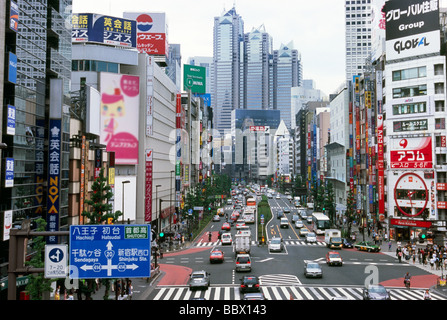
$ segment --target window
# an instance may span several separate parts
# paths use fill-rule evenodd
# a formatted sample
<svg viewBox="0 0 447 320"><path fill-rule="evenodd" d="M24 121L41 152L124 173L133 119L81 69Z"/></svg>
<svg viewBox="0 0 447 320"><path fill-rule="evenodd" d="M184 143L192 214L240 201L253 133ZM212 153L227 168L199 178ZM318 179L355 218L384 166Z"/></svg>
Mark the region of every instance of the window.
<svg viewBox="0 0 447 320"><path fill-rule="evenodd" d="M425 66L423 67L419 67L401 70L393 71L392 75L393 77L393 81L397 81L411 79L426 77L426 68Z"/></svg>
<svg viewBox="0 0 447 320"><path fill-rule="evenodd" d="M419 102L417 103L407 103L403 104L393 105L393 115L410 114L422 113L426 112L426 102Z"/></svg>
<svg viewBox="0 0 447 320"><path fill-rule="evenodd" d="M416 86L399 88L394 88L393 91L393 98L397 99L398 98L410 97L426 95L427 93L427 86L425 85L420 85Z"/></svg>

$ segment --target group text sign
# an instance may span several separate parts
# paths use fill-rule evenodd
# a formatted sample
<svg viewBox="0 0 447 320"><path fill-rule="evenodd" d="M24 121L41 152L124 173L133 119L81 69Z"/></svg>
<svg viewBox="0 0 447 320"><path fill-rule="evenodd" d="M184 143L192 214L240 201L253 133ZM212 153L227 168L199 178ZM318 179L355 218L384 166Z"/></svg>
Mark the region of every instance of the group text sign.
<svg viewBox="0 0 447 320"><path fill-rule="evenodd" d="M127 278L150 277L150 259L151 255L150 248L150 224L143 225L74 225L70 226L70 270L77 270L69 276L73 279L112 278Z"/></svg>
<svg viewBox="0 0 447 320"><path fill-rule="evenodd" d="M440 48L439 5L438 0L395 0L386 2L385 8L386 30L386 52L387 60L392 60L439 52Z"/></svg>

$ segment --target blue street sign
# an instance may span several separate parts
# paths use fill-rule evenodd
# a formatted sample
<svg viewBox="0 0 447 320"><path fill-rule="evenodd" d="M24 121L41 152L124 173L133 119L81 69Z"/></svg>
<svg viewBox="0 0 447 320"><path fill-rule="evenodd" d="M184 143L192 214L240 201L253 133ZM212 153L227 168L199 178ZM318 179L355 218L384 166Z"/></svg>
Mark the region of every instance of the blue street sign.
<svg viewBox="0 0 447 320"><path fill-rule="evenodd" d="M150 245L150 225L74 225L70 226L70 270L77 269L77 272L70 273L70 278L84 279L95 278L125 278L150 277L150 260L151 256Z"/></svg>

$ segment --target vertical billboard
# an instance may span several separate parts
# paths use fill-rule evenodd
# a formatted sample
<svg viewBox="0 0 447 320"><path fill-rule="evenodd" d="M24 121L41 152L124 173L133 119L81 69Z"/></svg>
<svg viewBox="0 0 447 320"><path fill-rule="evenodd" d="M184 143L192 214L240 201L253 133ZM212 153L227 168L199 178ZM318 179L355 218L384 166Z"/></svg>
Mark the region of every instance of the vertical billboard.
<svg viewBox="0 0 447 320"><path fill-rule="evenodd" d="M167 36L167 32L166 17L165 13L158 13L126 12L122 15L128 19L136 20L137 38L137 43L136 45L139 52L144 52L150 55L158 55L167 56L169 50Z"/></svg>
<svg viewBox="0 0 447 320"><path fill-rule="evenodd" d="M437 0L428 1L424 0L394 0L386 2L385 8L386 16L386 50L387 60L401 59L419 55L440 52L439 4Z"/></svg>
<svg viewBox="0 0 447 320"><path fill-rule="evenodd" d="M134 48L136 47L136 22L132 20L89 13L73 13L72 18L72 43L93 42L123 47Z"/></svg>
<svg viewBox="0 0 447 320"><path fill-rule="evenodd" d="M145 152L146 169L145 170L145 222L151 222L152 220L152 194L153 184L152 186L153 180L153 149L146 149Z"/></svg>
<svg viewBox="0 0 447 320"><path fill-rule="evenodd" d="M100 134L101 143L106 145L107 151L114 151L116 164L138 164L138 130L139 106L139 77L137 76L109 73L100 73L101 111L101 136Z"/></svg>

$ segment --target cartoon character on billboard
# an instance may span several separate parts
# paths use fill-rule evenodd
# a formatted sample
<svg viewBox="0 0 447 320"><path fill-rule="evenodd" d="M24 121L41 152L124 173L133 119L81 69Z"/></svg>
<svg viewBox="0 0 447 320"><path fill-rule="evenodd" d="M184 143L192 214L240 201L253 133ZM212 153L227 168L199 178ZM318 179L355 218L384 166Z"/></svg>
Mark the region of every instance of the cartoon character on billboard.
<svg viewBox="0 0 447 320"><path fill-rule="evenodd" d="M113 94L107 93L103 93L101 99L101 111L104 121L104 131L108 133L104 141L106 143L110 141L114 134L114 133L118 126L118 121L114 118L119 117L123 117L125 114L125 108L124 97L121 92L120 88L115 88Z"/></svg>
<svg viewBox="0 0 447 320"><path fill-rule="evenodd" d="M138 164L138 130L139 106L139 76L114 74L110 73L101 73L101 101L100 105L101 109L101 143L106 145L107 151L111 151L115 152L116 164Z"/></svg>

